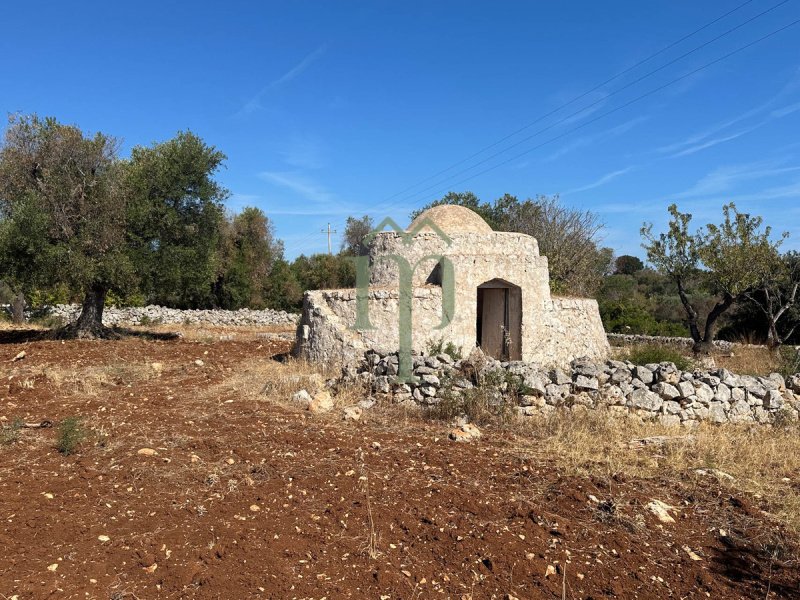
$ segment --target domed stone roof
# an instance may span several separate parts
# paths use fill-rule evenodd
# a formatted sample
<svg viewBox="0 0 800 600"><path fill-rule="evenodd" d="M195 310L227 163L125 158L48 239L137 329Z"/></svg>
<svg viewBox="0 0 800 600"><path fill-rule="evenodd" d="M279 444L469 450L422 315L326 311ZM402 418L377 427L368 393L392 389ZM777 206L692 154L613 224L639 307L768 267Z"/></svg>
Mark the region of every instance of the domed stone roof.
<svg viewBox="0 0 800 600"><path fill-rule="evenodd" d="M445 234L458 233L489 233L493 231L483 218L475 212L465 207L457 205L439 205L426 210L415 218L406 231L411 233L427 219L436 224Z"/></svg>

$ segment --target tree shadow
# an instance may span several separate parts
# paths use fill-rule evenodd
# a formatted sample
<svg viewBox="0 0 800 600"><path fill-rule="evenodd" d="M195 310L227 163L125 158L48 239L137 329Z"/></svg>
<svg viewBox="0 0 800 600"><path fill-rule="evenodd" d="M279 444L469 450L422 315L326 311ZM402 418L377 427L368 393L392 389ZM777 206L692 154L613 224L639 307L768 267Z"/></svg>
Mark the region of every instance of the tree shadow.
<svg viewBox="0 0 800 600"><path fill-rule="evenodd" d="M0 331L0 345L7 344L21 344L40 341L52 341L73 339L77 338L63 335L61 329L8 329ZM160 332L141 330L136 330L120 327L109 328L114 335L108 339L134 338L157 341L169 341L179 339L183 336L177 332Z"/></svg>
<svg viewBox="0 0 800 600"><path fill-rule="evenodd" d="M715 549L715 555L710 559L714 570L739 588L744 584L758 593L754 597L763 598L768 592L770 598L800 598L800 565L790 556L785 555L788 549L781 544L765 548L755 547L752 540L741 538L736 539L726 537L722 539L725 548Z"/></svg>

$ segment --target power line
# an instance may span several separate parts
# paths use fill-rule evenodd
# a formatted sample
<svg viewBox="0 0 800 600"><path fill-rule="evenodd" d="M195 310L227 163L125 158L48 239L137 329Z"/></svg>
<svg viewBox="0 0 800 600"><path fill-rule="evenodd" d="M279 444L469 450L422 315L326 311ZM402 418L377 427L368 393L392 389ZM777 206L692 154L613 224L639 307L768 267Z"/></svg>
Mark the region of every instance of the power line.
<svg viewBox="0 0 800 600"><path fill-rule="evenodd" d="M539 117L470 155L392 195L380 202L385 202L399 196L423 183L435 178L476 157L488 150L504 142L541 121L582 99L601 88L623 76L694 36L753 2L755 0L747 0L732 9L671 43L636 63L632 66L616 74Z"/></svg>
<svg viewBox="0 0 800 600"><path fill-rule="evenodd" d="M507 164L540 148L603 118L627 107L693 75L780 33L800 23L800 18L759 38L693 70L667 83L652 89L645 93L623 104L550 139L470 176L456 182L451 185L458 185ZM449 186L436 193L442 193L448 190Z"/></svg>
<svg viewBox="0 0 800 600"><path fill-rule="evenodd" d="M473 169L543 133L599 103L629 88L654 74L728 35L785 4L790 0L783 0L778 3L672 60L592 103L523 139L442 180L412 194L403 200L408 200ZM444 193L453 185L458 185L511 162L531 152L568 135L689 77L761 42L797 24L799 19L720 57L665 84L657 87L621 105L546 141L452 184L436 193ZM395 197L464 163L507 140L535 124L583 98L612 81L626 74L751 3L754 0L748 0L692 32L673 42L630 67L504 137L444 169L389 197L385 201ZM296 248L316 234L309 234L289 247ZM398 205L393 203L384 208L380 206L372 210L387 210Z"/></svg>
<svg viewBox="0 0 800 600"><path fill-rule="evenodd" d="M599 99L573 112L502 149L459 171L431 185L413 193L401 201L407 201L467 172L511 150L567 121L591 108L624 91L668 67L745 26L759 18L787 3L790 0L784 0L724 32L630 82ZM377 207L387 211L388 207ZM389 207L394 207L397 204L390 204ZM534 122L540 121L543 117Z"/></svg>

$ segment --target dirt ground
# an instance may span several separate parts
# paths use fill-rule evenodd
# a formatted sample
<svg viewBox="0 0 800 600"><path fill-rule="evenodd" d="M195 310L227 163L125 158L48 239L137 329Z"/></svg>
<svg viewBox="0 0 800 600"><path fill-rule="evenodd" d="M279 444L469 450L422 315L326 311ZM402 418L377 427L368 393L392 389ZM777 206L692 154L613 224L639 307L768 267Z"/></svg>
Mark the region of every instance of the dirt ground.
<svg viewBox="0 0 800 600"><path fill-rule="evenodd" d="M340 410L317 416L259 393L266 380L292 370L272 357L288 350L288 343L268 336L210 335L196 339L89 342L25 341L25 335L5 333L0 342L0 417L7 429L16 417L28 422L52 421L57 427L21 430L0 447L0 598L131 598L371 598L800 598L797 542L766 514L756 498L732 495L721 481L675 473L671 477L639 479L614 471L603 476L579 477L564 470L558 457L535 452L536 442L487 426L482 440L462 445L447 440L448 426L375 407L358 422L342 422ZM79 416L88 434L74 454L64 456L55 449L61 419ZM662 523L646 506L654 498L672 506L673 523Z"/></svg>

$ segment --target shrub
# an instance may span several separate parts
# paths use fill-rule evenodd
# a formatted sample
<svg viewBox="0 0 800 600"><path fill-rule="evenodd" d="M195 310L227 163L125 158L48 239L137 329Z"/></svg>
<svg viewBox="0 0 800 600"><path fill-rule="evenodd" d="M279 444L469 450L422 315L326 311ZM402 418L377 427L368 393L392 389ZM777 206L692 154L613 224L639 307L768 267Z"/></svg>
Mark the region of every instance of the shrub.
<svg viewBox="0 0 800 600"><path fill-rule="evenodd" d="M76 417L67 417L59 425L57 442L56 446L57 450L66 456L73 454L78 446L86 436L86 434L81 424L80 418Z"/></svg>
<svg viewBox="0 0 800 600"><path fill-rule="evenodd" d="M434 356L440 354L446 354L454 360L459 360L463 357L462 352L462 348L457 346L451 342L445 343L443 338L441 338L437 341L430 341L427 346L427 351L430 356Z"/></svg>
<svg viewBox="0 0 800 600"><path fill-rule="evenodd" d="M16 418L8 425L3 425L0 429L0 445L5 445L15 443L19 438L19 434L23 424L23 422L20 418Z"/></svg>
<svg viewBox="0 0 800 600"><path fill-rule="evenodd" d="M694 367L693 362L688 358L675 349L667 346L655 344L646 344L632 347L628 359L633 363L639 365L654 363L671 362L681 371L691 371Z"/></svg>
<svg viewBox="0 0 800 600"><path fill-rule="evenodd" d="M780 367L779 371L784 378L788 378L800 372L800 351L793 347L784 346L779 348L780 363Z"/></svg>
<svg viewBox="0 0 800 600"><path fill-rule="evenodd" d="M443 420L449 420L461 416L466 416L469 422L481 425L491 422L506 423L514 414L515 398L512 397L516 390L509 390L512 395L504 394L502 390L509 389L501 384L506 380L494 372L489 372L479 386L465 390L454 389L451 379L446 377L442 378L438 402L427 410L428 417Z"/></svg>

